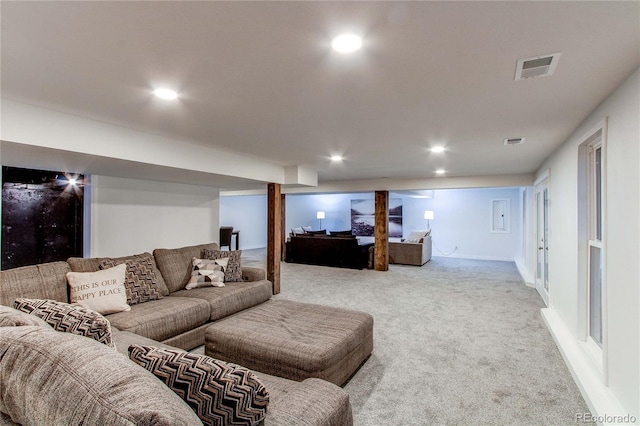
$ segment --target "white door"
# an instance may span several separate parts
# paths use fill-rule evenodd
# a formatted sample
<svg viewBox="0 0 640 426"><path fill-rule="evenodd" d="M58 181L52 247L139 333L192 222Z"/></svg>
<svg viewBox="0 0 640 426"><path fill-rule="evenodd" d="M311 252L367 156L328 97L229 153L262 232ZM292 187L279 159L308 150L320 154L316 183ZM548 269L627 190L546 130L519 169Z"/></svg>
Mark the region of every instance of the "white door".
<svg viewBox="0 0 640 426"><path fill-rule="evenodd" d="M549 257L549 244L548 246L549 234L548 220L549 214L548 179L546 178L536 185L535 190L536 222L536 288L546 305L549 306L549 277L548 273Z"/></svg>

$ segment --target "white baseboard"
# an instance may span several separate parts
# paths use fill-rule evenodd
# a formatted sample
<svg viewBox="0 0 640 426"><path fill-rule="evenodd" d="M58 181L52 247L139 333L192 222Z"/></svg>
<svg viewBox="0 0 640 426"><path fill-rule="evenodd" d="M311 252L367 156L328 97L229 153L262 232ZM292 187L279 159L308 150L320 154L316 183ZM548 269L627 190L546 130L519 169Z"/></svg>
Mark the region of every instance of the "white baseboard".
<svg viewBox="0 0 640 426"><path fill-rule="evenodd" d="M490 256L472 255L462 255L455 253L447 256L441 255L433 255L433 257L441 257L456 258L474 260L480 260L499 261L514 262L513 258L494 257Z"/></svg>
<svg viewBox="0 0 640 426"><path fill-rule="evenodd" d="M520 261L516 260L515 262L518 270L526 286L529 287L535 288L535 279L533 276L525 267Z"/></svg>
<svg viewBox="0 0 640 426"><path fill-rule="evenodd" d="M598 418L597 424L620 424L615 419L631 415L627 412L616 397L605 384L602 374L586 352L582 349L576 337L571 334L560 317L553 308L543 308L540 313L546 325L552 335L569 370L581 393L592 415ZM627 424L635 424L639 419L635 418L635 422Z"/></svg>

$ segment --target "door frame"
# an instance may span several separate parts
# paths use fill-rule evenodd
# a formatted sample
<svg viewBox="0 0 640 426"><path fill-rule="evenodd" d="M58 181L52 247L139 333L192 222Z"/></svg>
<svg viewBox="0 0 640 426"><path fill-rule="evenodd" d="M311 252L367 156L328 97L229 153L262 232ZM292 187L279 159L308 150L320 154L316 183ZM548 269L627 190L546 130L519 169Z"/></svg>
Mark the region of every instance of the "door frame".
<svg viewBox="0 0 640 426"><path fill-rule="evenodd" d="M534 231L535 273L535 287L547 307L550 307L549 298L549 272L548 268L549 236L549 193L550 171L548 169L536 179L534 186ZM546 204L543 208L546 214L543 214L543 228L541 232L540 227L540 207L539 194L546 192L547 196L547 200ZM546 262L543 256L542 263L542 277L539 277L540 253L546 253ZM546 239L539 234L544 232L545 227L547 231ZM545 279L546 281L546 289L545 286Z"/></svg>

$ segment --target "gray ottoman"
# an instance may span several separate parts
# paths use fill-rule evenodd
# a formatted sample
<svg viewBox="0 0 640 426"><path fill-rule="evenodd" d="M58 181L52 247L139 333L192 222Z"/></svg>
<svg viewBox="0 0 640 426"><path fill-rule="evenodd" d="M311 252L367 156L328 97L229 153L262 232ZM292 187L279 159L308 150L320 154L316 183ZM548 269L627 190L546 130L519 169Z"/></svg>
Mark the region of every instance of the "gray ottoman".
<svg viewBox="0 0 640 426"><path fill-rule="evenodd" d="M373 351L373 317L366 313L350 310L284 300L271 300L262 304L217 321L208 326L205 332L205 351L206 355L265 373L293 380L300 381L310 378L320 378L338 385L344 384Z"/></svg>

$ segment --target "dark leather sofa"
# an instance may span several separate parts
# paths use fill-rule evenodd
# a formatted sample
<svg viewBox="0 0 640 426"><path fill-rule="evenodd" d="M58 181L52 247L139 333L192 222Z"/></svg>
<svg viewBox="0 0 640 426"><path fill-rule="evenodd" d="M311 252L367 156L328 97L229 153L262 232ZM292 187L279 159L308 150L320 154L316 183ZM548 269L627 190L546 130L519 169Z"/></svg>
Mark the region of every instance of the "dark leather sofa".
<svg viewBox="0 0 640 426"><path fill-rule="evenodd" d="M367 268L369 261L369 248L373 246L373 243L367 244L359 244L358 240L353 236L343 236L303 234L291 236L289 241L286 243L285 258L286 262L350 268L357 269Z"/></svg>

